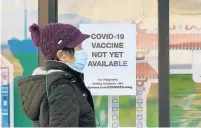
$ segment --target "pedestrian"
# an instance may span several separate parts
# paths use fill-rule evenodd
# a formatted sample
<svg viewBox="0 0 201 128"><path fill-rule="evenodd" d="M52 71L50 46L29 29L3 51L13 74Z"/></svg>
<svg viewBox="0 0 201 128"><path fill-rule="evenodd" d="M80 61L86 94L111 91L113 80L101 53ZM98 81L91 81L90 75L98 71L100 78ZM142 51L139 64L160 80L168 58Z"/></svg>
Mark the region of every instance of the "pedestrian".
<svg viewBox="0 0 201 128"><path fill-rule="evenodd" d="M82 42L91 36L86 34L82 34L79 29L69 24L56 23L50 24L43 27L39 27L36 23L29 27L32 39L35 46L39 48L44 55L47 60L44 67L39 67L34 70L32 76L25 77L19 81L18 85L20 93L21 98L21 102L24 112L28 118L32 120L35 127L96 127L95 118L94 106L92 96L90 92L86 87L83 80L83 70L87 62L87 55L82 47Z"/></svg>

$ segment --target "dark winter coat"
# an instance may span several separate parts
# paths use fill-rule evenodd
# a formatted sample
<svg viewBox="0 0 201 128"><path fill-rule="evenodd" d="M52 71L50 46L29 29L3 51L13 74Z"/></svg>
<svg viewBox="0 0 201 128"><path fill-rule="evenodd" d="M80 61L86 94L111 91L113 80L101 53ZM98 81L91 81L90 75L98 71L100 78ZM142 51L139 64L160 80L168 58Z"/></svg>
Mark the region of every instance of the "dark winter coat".
<svg viewBox="0 0 201 128"><path fill-rule="evenodd" d="M44 68L39 68L35 71L34 75L21 79L18 84L19 89L21 97L21 101L23 109L25 113L29 119L33 120L35 127L94 127L96 126L95 122L95 118L93 100L90 91L86 87L83 81L83 74L76 71L71 68L65 64L60 62L54 61L47 61Z"/></svg>

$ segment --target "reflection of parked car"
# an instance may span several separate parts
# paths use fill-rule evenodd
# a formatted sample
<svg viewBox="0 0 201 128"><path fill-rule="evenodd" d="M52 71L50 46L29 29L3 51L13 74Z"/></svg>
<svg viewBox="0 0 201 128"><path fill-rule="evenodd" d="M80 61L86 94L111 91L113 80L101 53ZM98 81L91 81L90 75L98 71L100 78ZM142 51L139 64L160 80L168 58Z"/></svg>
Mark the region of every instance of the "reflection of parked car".
<svg viewBox="0 0 201 128"><path fill-rule="evenodd" d="M187 50L201 48L201 35L199 34L170 34L170 49L185 49ZM137 48L138 50L143 49L157 49L158 47L158 34L142 33L141 33L137 35Z"/></svg>

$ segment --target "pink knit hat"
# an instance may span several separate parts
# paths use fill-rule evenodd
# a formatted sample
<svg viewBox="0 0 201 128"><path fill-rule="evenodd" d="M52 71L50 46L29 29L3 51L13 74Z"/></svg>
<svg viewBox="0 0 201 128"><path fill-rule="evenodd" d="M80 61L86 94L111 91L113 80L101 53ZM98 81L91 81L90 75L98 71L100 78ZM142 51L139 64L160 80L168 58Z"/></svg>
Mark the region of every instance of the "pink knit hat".
<svg viewBox="0 0 201 128"><path fill-rule="evenodd" d="M29 31L30 29L32 39L36 47L40 47L40 48L46 59L51 60L55 58L56 58L56 54L58 50L62 50L64 48L73 48L77 46L82 43L85 39L89 38L90 36L86 34L82 34L79 29L69 24L55 23L51 24L50 24L43 27L39 27L37 24L33 24L29 27Z"/></svg>

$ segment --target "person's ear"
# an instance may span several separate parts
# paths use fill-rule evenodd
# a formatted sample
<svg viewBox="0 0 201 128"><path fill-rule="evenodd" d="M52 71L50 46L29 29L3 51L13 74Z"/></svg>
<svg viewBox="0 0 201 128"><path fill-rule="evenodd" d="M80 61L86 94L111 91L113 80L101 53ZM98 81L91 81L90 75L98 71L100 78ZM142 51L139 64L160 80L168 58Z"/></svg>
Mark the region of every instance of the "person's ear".
<svg viewBox="0 0 201 128"><path fill-rule="evenodd" d="M65 61L64 54L63 56L63 52L64 51L60 50L56 52L58 53L56 54L58 59L61 61Z"/></svg>
<svg viewBox="0 0 201 128"><path fill-rule="evenodd" d="M82 44L79 45L74 48L75 51L79 51L82 50Z"/></svg>

